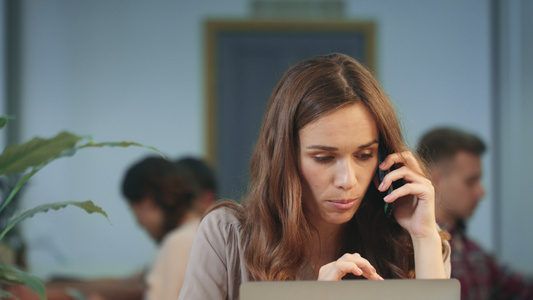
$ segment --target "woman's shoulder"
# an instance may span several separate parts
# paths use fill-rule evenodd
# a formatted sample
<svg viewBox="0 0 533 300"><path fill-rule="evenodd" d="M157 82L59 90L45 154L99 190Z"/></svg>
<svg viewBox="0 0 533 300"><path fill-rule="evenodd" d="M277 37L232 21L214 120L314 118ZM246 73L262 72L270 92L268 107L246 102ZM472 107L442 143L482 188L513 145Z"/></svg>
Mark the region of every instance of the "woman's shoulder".
<svg viewBox="0 0 533 300"><path fill-rule="evenodd" d="M234 204L230 205L219 205L214 208L206 214L203 218L201 222L200 227L208 228L209 230L218 229L217 231L225 231L237 229L240 229L241 223L238 217L240 208L239 204Z"/></svg>

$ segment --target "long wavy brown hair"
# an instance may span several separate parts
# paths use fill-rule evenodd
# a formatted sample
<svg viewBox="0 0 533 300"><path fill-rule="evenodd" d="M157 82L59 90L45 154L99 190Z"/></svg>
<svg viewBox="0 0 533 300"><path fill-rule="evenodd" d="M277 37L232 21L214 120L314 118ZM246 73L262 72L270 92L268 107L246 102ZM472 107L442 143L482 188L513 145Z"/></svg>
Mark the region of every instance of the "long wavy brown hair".
<svg viewBox="0 0 533 300"><path fill-rule="evenodd" d="M299 130L320 117L356 103L363 103L374 117L380 134L380 145L384 145L389 153L407 151L393 106L373 75L357 61L346 55L334 53L305 60L291 67L284 75L273 91L267 107L259 137L250 164L250 178L248 190L241 205L225 204L233 207L242 224L242 232L245 249L244 259L251 279L260 281L281 280L295 280L308 256L306 246L316 232L307 220L302 204L302 184L298 168ZM371 183L361 205L347 227L341 253L358 253L369 261L383 278L414 278L414 252L409 234L393 218L387 218L383 211L383 196Z"/></svg>

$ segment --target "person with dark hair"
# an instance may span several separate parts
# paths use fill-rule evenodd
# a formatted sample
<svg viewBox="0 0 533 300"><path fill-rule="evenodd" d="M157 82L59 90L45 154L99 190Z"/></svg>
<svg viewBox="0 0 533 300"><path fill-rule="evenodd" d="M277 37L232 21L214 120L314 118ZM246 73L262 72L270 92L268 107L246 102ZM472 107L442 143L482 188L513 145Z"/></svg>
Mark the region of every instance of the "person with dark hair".
<svg viewBox="0 0 533 300"><path fill-rule="evenodd" d="M307 59L290 68L275 88L267 106L260 133L250 164L249 188L241 204L225 202L215 206L203 219L197 232L179 299L239 299L239 286L244 281L317 280L340 280L344 278L364 278L378 280L385 278L449 278L449 268L447 234L438 228L434 212L434 190L421 165L405 145L394 108L372 74L353 58L342 54L330 54ZM387 194L394 181L405 183ZM395 208L389 216L383 209L393 204ZM380 182L380 171L390 171Z"/></svg>
<svg viewBox="0 0 533 300"><path fill-rule="evenodd" d="M191 208L194 197L194 191L192 186L178 173L175 165L166 159L154 156L155 157L148 157L130 167L125 174L122 186L122 193L127 200L131 207L139 224L145 229L154 240L161 244L163 238L170 232L176 229L189 220L194 218L196 214Z"/></svg>
<svg viewBox="0 0 533 300"><path fill-rule="evenodd" d="M451 277L459 279L461 286L461 300L517 299L533 299L533 283L532 279L527 280L521 275L501 266L494 257L485 251L466 235L466 222L473 214L477 206L485 193L481 180L482 176L482 165L481 158L487 149L485 143L476 135L458 128L450 127L439 127L426 132L418 142L417 153L428 166L430 175L436 190L436 218L441 227L448 230L451 234L451 260L452 270Z"/></svg>

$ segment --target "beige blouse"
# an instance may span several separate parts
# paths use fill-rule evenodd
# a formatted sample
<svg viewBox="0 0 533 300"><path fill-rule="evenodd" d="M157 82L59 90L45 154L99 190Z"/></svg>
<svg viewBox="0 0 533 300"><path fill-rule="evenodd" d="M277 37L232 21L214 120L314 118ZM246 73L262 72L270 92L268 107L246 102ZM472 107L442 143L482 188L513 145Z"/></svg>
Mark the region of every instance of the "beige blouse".
<svg viewBox="0 0 533 300"><path fill-rule="evenodd" d="M184 282L180 293L179 300L187 300L200 299L204 300L215 299L238 299L240 284L249 280L247 270L241 256L245 254L241 244L241 225L230 209L221 207L206 215L199 226L191 252ZM299 275L299 280L316 280L317 276L309 265L303 267ZM444 258L447 273L449 278L451 271L449 256L449 245Z"/></svg>
<svg viewBox="0 0 533 300"><path fill-rule="evenodd" d="M147 277L147 289L144 296L144 300L176 300L180 292L185 276L186 267L196 232L200 222L200 218L194 218L165 235L160 247L153 265L150 270Z"/></svg>

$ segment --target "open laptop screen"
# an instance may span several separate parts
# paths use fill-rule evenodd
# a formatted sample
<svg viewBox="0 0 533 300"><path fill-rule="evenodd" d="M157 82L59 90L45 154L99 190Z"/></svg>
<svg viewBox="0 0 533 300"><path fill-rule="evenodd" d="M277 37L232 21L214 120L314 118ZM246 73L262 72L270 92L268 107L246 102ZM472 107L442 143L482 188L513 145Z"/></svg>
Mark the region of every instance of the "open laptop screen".
<svg viewBox="0 0 533 300"><path fill-rule="evenodd" d="M240 288L240 300L262 300L281 299L294 300L353 299L378 300L403 300L420 299L443 300L460 300L460 282L456 279L391 279L382 281L364 280L322 281L288 281L266 282L244 282Z"/></svg>

